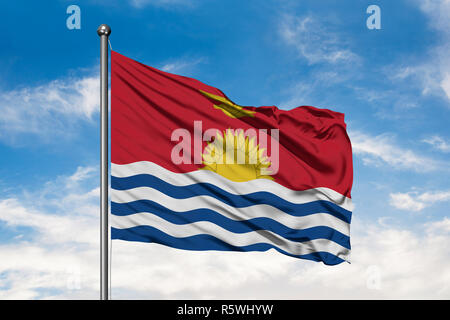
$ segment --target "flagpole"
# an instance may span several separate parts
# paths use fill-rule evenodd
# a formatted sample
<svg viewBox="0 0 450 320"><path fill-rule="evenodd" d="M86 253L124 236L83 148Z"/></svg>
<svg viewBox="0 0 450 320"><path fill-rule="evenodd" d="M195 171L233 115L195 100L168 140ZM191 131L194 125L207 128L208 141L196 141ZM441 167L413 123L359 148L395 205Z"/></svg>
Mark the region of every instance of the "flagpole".
<svg viewBox="0 0 450 320"><path fill-rule="evenodd" d="M101 120L100 137L100 224L100 300L109 300L109 247L108 202L108 39L111 32L111 28L107 24L103 24L98 27L97 32L100 38L100 116Z"/></svg>

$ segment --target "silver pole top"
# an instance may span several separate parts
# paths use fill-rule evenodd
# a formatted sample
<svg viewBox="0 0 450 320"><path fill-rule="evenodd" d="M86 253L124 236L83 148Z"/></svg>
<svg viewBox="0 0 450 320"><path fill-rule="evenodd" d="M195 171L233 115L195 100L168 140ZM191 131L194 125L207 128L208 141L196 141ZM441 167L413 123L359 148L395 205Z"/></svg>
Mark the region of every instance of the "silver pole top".
<svg viewBox="0 0 450 320"><path fill-rule="evenodd" d="M105 35L108 36L111 34L111 29L108 25L104 24L102 24L98 27L97 32L99 36Z"/></svg>

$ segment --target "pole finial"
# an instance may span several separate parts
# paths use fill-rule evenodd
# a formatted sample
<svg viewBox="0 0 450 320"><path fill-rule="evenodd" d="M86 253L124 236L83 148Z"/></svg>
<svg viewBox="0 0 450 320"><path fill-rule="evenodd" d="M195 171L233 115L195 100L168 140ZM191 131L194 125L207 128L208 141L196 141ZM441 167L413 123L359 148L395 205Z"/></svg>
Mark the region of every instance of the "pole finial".
<svg viewBox="0 0 450 320"><path fill-rule="evenodd" d="M100 36L104 35L109 36L111 33L111 29L108 25L104 24L102 24L98 27L97 32L97 34Z"/></svg>

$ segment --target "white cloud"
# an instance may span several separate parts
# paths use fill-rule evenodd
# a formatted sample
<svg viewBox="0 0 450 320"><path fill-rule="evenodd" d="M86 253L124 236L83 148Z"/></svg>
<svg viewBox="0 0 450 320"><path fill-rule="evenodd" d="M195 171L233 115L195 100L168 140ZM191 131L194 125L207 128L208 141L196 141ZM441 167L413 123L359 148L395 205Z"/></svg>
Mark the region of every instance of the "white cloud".
<svg viewBox="0 0 450 320"><path fill-rule="evenodd" d="M418 63L417 65L412 65L406 66L402 65L390 66L386 68L386 72L389 78L396 84L402 83L415 90L418 89L421 95L425 96L430 95L439 96L450 100L450 91L446 69L450 71L450 60L443 59L438 56L440 51L445 50L439 47L431 49L431 58L427 61Z"/></svg>
<svg viewBox="0 0 450 320"><path fill-rule="evenodd" d="M442 89L445 93L448 99L450 100L450 73L446 73L443 77L442 81L441 81L440 85Z"/></svg>
<svg viewBox="0 0 450 320"><path fill-rule="evenodd" d="M2 274L2 285L0 289L0 299L46 299L51 298L53 294L63 292L58 298L65 298L92 299L97 298L97 285L99 281L98 272L94 272L98 265L98 252L92 248L83 248L79 246L68 246L61 241L53 246L44 246L40 243L18 242L14 244L0 244L0 252L4 258L0 260L0 270ZM80 282L81 291L70 285L74 282Z"/></svg>
<svg viewBox="0 0 450 320"><path fill-rule="evenodd" d="M429 206L437 202L445 202L450 201L450 191L436 191L432 192L425 192L420 194L416 192L404 193L390 193L390 204L396 208L401 210L420 211Z"/></svg>
<svg viewBox="0 0 450 320"><path fill-rule="evenodd" d="M341 85L347 81L352 77L348 72L331 71L327 68L323 70L318 70L312 75L306 79L298 82L286 90L289 95L289 98L277 104L280 108L288 109L288 110L301 105L313 105L313 106L329 108L337 101L332 99L333 97L323 93L329 91L330 87L337 85Z"/></svg>
<svg viewBox="0 0 450 320"><path fill-rule="evenodd" d="M96 180L92 173L98 171L92 167L78 167L73 174L66 176L59 176L43 185L39 190L27 191L14 197L0 199L0 220L4 225L3 230L8 230L11 234L9 239L5 237L0 246L0 272L3 276L0 280L0 299L39 299L52 298L53 294L64 292L62 298L96 298L98 278L98 258L99 226L98 215L99 191ZM73 289L74 282L81 282L82 291Z"/></svg>
<svg viewBox="0 0 450 320"><path fill-rule="evenodd" d="M184 73L188 72L195 66L206 61L205 60L204 58L198 58L196 59L183 59L173 60L162 65L160 69L167 72L174 73Z"/></svg>
<svg viewBox="0 0 450 320"><path fill-rule="evenodd" d="M91 229L92 219L90 216L82 215L65 215L60 212L56 212L52 214L43 213L37 210L30 208L26 208L21 205L18 199L10 198L0 201L0 220L11 226L21 226L30 227L41 234L40 241L52 244L57 243L62 243L75 242L79 243L86 242L95 242L95 232Z"/></svg>
<svg viewBox="0 0 450 320"><path fill-rule="evenodd" d="M437 135L436 135L426 139L422 140L422 142L429 144L435 148L441 151L446 153L450 152L450 142L447 141L443 138Z"/></svg>
<svg viewBox="0 0 450 320"><path fill-rule="evenodd" d="M428 19L428 23L431 29L437 32L438 43L434 46L430 48L428 54L429 58L424 60L423 57L417 64L413 65L389 66L388 73L391 79L403 81L410 87L420 86L422 95L427 95L431 94L441 96L450 102L450 56L448 53L450 49L450 3L448 0L416 0L415 3L423 12Z"/></svg>
<svg viewBox="0 0 450 320"><path fill-rule="evenodd" d="M317 19L311 16L303 17L283 16L280 28L280 34L282 38L286 43L295 47L301 57L305 58L309 64L312 64L324 62L334 64L346 62L350 62L354 63L359 61L359 57L349 49L344 40L337 34L328 29Z"/></svg>
<svg viewBox="0 0 450 320"><path fill-rule="evenodd" d="M424 11L431 18L429 21L430 26L438 30L450 35L450 19L449 21L450 13L450 0L415 0L423 12Z"/></svg>
<svg viewBox="0 0 450 320"><path fill-rule="evenodd" d="M371 136L358 131L350 131L349 133L354 153L361 156L365 164L378 166L383 165L387 165L393 168L411 170L422 172L432 171L445 166L432 159L418 154L411 150L402 148L394 143L392 137L385 135Z"/></svg>
<svg viewBox="0 0 450 320"><path fill-rule="evenodd" d="M356 216L352 223L352 263L331 267L318 263L294 259L272 251L264 253L214 252L193 252L174 249L154 244L114 241L112 245L112 298L175 299L367 299L373 298L392 299L450 299L450 253L447 249L447 244L450 240L450 218L432 221L424 225L422 232L413 232L405 228L397 228L385 221L381 224L375 223L362 223ZM8 225L7 230L12 231L17 226L25 226L32 229L34 234L32 238L28 235L0 245L0 283L0 299L25 299L62 298L97 299L99 294L98 191L95 187L84 188L74 184L66 186L73 174L53 180L42 197L36 192L30 193L36 201L9 198L1 200L0 220ZM41 205L43 197L54 204L61 201L64 205L47 208ZM96 205L88 215L83 213L86 202ZM421 196L421 200L442 198L434 194ZM85 181L96 181L95 177L86 176ZM88 171L78 168L76 172Z"/></svg>
<svg viewBox="0 0 450 320"><path fill-rule="evenodd" d="M450 218L447 218L447 217L442 220L428 223L425 225L428 233L443 234L445 235L446 234L450 233Z"/></svg>
<svg viewBox="0 0 450 320"><path fill-rule="evenodd" d="M410 194L406 193L391 193L390 196L390 204L396 208L399 209L403 210L416 211L420 211L426 207L425 203L415 200Z"/></svg>
<svg viewBox="0 0 450 320"><path fill-rule="evenodd" d="M99 103L99 82L98 77L90 76L78 78L68 78L51 81L45 84L31 87L25 87L13 90L0 92L0 107L2 111L0 114L0 139L5 140L9 140L21 134L34 134L43 137L53 137L57 134L68 134L72 125L80 120L90 121L93 114L97 112Z"/></svg>
<svg viewBox="0 0 450 320"><path fill-rule="evenodd" d="M450 191L439 191L435 192L426 192L421 194L417 197L420 201L432 203L436 202L449 201L450 201Z"/></svg>
<svg viewBox="0 0 450 320"><path fill-rule="evenodd" d="M75 173L69 176L62 176L45 184L37 191L24 193L13 198L0 199L0 220L12 227L21 226L30 227L40 235L39 240L48 244L55 243L96 243L95 230L90 226L97 224L99 190L97 186L82 185L83 180L89 179L93 181L92 173L97 171L92 167L78 167Z"/></svg>
<svg viewBox="0 0 450 320"><path fill-rule="evenodd" d="M68 177L68 180L75 182L84 180L90 177L96 170L96 168L94 167L83 167L81 166L77 168L76 172L72 175Z"/></svg>

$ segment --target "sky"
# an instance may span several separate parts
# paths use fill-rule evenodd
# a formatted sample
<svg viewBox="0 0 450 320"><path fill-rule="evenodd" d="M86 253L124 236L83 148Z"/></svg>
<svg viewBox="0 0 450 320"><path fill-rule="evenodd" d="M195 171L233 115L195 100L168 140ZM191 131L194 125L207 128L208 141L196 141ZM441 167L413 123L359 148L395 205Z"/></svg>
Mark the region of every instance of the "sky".
<svg viewBox="0 0 450 320"><path fill-rule="evenodd" d="M174 249L154 244L112 241L111 299L450 299L450 293L450 148L450 0L359 0L331 1L327 0L203 1L197 0L27 1L1 1L0 49L0 299L99 299L99 39L95 29L105 22L113 28L110 39L113 50L143 63L166 71L191 77L218 88L240 106L276 106L287 110L304 104L344 113L353 150L354 182L352 192L354 208L351 228L352 262L333 266L284 256L276 252L193 252ZM365 11L372 4L380 7L382 29L369 29L366 22L371 14ZM71 4L80 7L80 29L69 29L65 21L71 16L66 11Z"/></svg>

